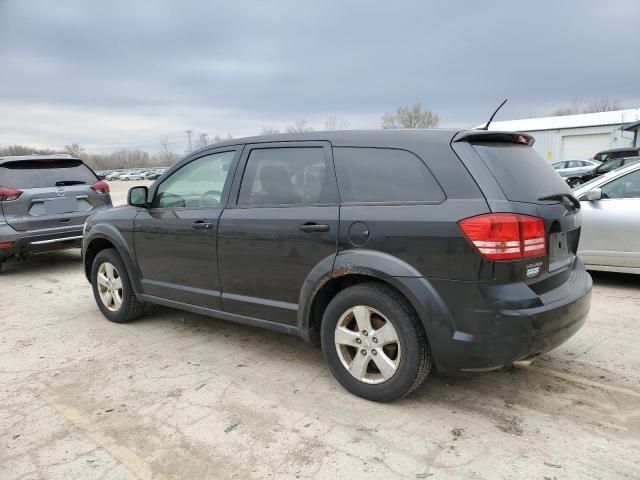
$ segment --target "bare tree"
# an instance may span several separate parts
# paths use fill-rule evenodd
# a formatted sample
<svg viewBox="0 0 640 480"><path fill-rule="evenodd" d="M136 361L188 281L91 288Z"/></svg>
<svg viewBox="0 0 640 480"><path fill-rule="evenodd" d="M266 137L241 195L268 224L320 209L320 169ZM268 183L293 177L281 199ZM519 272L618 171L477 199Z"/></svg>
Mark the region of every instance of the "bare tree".
<svg viewBox="0 0 640 480"><path fill-rule="evenodd" d="M36 154L44 154L42 155L60 153L53 150L49 149L36 148L28 146L18 145L11 145L0 148L0 156L14 156Z"/></svg>
<svg viewBox="0 0 640 480"><path fill-rule="evenodd" d="M346 120L338 120L336 115L332 115L326 118L325 125L325 130L329 131L342 130L347 130L350 125Z"/></svg>
<svg viewBox="0 0 640 480"><path fill-rule="evenodd" d="M583 104L579 100L575 100L572 104L564 106L558 108L552 112L552 116L558 116L573 115L582 113Z"/></svg>
<svg viewBox="0 0 640 480"><path fill-rule="evenodd" d="M229 133L228 132L226 136L224 136L217 134L213 137L213 143L218 143L224 141L232 140L233 138L233 136Z"/></svg>
<svg viewBox="0 0 640 480"><path fill-rule="evenodd" d="M413 128L429 128L436 127L439 123L439 116L429 110L423 110L420 103L417 103L409 107L398 107L394 113L388 113L383 116L382 121L382 129Z"/></svg>
<svg viewBox="0 0 640 480"><path fill-rule="evenodd" d="M160 145L159 158L156 159L156 165L162 160L164 164L169 165L173 156L173 152L171 151L169 139L169 135L165 134L160 136Z"/></svg>
<svg viewBox="0 0 640 480"><path fill-rule="evenodd" d="M287 127L286 130L287 133L297 133L310 132L314 130L313 127L309 126L306 121L305 119L301 119L294 122L294 124Z"/></svg>
<svg viewBox="0 0 640 480"><path fill-rule="evenodd" d="M596 98L588 104L587 104L585 109L585 113L590 113L612 111L619 110L621 107L620 103L618 100L607 97L600 97Z"/></svg>
<svg viewBox="0 0 640 480"><path fill-rule="evenodd" d="M574 100L572 103L566 106L561 106L552 112L552 116L577 115L575 114L593 113L620 110L621 106L618 100L607 97L598 97L587 103L579 99Z"/></svg>
<svg viewBox="0 0 640 480"><path fill-rule="evenodd" d="M275 134L281 133L279 129L274 127L267 126L263 126L262 129L262 135L266 135Z"/></svg>
<svg viewBox="0 0 640 480"><path fill-rule="evenodd" d="M80 158L80 157L84 151L84 148L79 145L80 144L74 143L69 145L65 145L64 149L66 153L70 154L71 156L76 158Z"/></svg>

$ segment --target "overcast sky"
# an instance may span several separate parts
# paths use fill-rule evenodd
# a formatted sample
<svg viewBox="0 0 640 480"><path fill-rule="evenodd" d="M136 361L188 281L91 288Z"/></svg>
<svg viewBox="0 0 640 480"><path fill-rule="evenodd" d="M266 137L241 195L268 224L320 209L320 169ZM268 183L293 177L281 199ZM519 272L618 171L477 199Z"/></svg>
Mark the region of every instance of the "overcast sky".
<svg viewBox="0 0 640 480"><path fill-rule="evenodd" d="M503 120L545 115L563 104L605 96L619 100L624 107L640 107L640 0L512 1L360 1L356 0L280 1L65 1L0 0L0 146L15 143L55 147L76 141L98 154L122 147L157 149L160 134L169 134L176 152L185 150L185 130L239 136L259 134L263 126L283 127L302 117L319 130L330 115L351 128L379 128L381 115L399 106L417 102L441 115L441 126L468 127L483 122L502 99L511 98L497 119Z"/></svg>

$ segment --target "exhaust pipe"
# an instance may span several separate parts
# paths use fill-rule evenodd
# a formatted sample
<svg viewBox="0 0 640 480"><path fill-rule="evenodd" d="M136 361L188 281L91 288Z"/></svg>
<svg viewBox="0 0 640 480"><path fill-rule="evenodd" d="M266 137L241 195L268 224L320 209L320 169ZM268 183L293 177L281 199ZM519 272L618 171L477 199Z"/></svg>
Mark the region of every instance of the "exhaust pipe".
<svg viewBox="0 0 640 480"><path fill-rule="evenodd" d="M535 357L514 361L512 364L513 367L519 369L523 369L527 368L532 364L535 359Z"/></svg>

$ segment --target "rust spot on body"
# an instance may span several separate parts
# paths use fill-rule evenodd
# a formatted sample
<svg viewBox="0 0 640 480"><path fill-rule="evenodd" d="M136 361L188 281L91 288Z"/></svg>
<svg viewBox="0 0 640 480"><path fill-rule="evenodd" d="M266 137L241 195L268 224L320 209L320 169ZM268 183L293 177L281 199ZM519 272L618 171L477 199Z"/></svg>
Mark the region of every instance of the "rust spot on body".
<svg viewBox="0 0 640 480"><path fill-rule="evenodd" d="M351 268L349 265L343 265L334 270L332 276L335 278L350 274Z"/></svg>

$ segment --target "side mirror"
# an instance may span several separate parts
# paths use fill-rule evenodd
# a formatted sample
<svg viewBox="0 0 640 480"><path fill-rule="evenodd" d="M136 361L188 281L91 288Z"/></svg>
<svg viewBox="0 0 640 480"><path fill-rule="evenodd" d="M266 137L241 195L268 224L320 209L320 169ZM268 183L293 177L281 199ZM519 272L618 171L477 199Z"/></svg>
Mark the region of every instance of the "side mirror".
<svg viewBox="0 0 640 480"><path fill-rule="evenodd" d="M129 189L128 194L128 204L135 207L139 207L148 208L148 188L145 186L137 186Z"/></svg>
<svg viewBox="0 0 640 480"><path fill-rule="evenodd" d="M595 188L593 189L588 191L584 194L583 198L588 201L594 201L601 200L602 198L602 192L601 188Z"/></svg>

